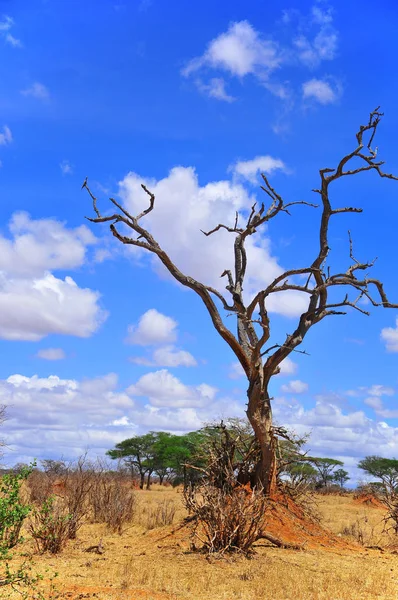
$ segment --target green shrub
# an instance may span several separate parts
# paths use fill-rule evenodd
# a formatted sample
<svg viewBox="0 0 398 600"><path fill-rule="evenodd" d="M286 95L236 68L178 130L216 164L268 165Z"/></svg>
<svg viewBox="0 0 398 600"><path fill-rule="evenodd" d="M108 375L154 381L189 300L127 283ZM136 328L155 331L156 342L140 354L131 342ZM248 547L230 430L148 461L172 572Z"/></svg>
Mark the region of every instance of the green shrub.
<svg viewBox="0 0 398 600"><path fill-rule="evenodd" d="M18 473L10 473L3 476L0 481L0 558L6 558L9 550L22 540L20 533L24 521L31 511L31 507L23 502L20 497L21 486L31 473L35 465L33 463L30 467L25 467Z"/></svg>

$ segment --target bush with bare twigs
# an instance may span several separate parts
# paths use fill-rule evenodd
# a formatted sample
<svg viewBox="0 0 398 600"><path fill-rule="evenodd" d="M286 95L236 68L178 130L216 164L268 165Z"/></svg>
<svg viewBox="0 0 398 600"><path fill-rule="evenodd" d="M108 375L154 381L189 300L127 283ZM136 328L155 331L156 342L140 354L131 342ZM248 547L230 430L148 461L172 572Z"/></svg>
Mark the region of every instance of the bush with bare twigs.
<svg viewBox="0 0 398 600"><path fill-rule="evenodd" d="M47 551L53 554L61 552L70 537L70 530L71 516L66 510L63 502L51 495L41 507L33 510L28 528L35 542L37 550L42 553Z"/></svg>
<svg viewBox="0 0 398 600"><path fill-rule="evenodd" d="M238 486L231 491L227 492L214 486L207 482L203 482L197 489L185 492L185 504L193 518L193 535L201 544L203 549L211 553L240 552L249 553L253 545L262 535L262 528L264 524L264 515L267 509L267 499L261 491L247 489L243 486Z"/></svg>
<svg viewBox="0 0 398 600"><path fill-rule="evenodd" d="M76 465L70 465L62 480L62 486L59 491L64 500L66 511L70 515L69 526L69 539L75 539L78 531L87 519L90 511L89 500L91 490L94 484L95 474L94 467L87 460L86 455L84 455L77 460Z"/></svg>
<svg viewBox="0 0 398 600"><path fill-rule="evenodd" d="M200 542L202 549L210 553L242 552L248 555L254 543L263 535L264 516L268 507L268 500L261 489L251 489L250 483L241 483L246 481L254 465L257 451L256 443L246 425L238 421L229 423L227 427L224 423L209 429L209 440L205 449L208 461L205 467L201 468L202 476L195 486L187 486L184 491L184 502L189 514L186 522L192 525L193 546L196 547L195 539Z"/></svg>
<svg viewBox="0 0 398 600"><path fill-rule="evenodd" d="M122 534L123 526L132 521L136 508L136 496L134 491L131 486L125 485L124 481L119 477L113 477L106 473L98 473L95 478L89 496L89 501L92 512L92 518L93 522L104 523L113 531Z"/></svg>

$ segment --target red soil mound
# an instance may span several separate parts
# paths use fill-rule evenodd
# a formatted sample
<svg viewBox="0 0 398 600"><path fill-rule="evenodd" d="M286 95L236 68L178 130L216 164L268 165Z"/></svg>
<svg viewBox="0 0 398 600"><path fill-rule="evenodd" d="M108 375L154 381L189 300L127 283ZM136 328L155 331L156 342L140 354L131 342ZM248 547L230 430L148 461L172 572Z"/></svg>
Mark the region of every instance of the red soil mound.
<svg viewBox="0 0 398 600"><path fill-rule="evenodd" d="M376 508L385 508L380 500L379 500L374 496L368 494L364 494L354 498L354 502L358 504L363 505L370 506Z"/></svg>
<svg viewBox="0 0 398 600"><path fill-rule="evenodd" d="M291 498L284 496L280 496L269 502L270 506L265 518L265 534L281 542L282 546L293 547L305 549L314 549L318 548L327 549L342 549L358 551L359 546L353 543L349 543L321 526L316 520L311 518L305 514L304 510L294 502Z"/></svg>

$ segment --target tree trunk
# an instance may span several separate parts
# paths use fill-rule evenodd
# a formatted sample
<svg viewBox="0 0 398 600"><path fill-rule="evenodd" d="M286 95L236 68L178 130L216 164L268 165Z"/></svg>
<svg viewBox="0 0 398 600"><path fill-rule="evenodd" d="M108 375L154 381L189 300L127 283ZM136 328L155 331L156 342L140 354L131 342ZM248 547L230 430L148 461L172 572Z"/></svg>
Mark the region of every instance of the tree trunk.
<svg viewBox="0 0 398 600"><path fill-rule="evenodd" d="M272 497L276 491L276 442L273 428L271 402L266 385L259 374L255 379L251 381L248 390L248 401L247 416L252 426L260 447L260 459L254 474L252 485L263 488L265 493Z"/></svg>
<svg viewBox="0 0 398 600"><path fill-rule="evenodd" d="M148 474L147 478L147 482L146 489L148 490L150 489L151 481L151 476L152 472L151 470Z"/></svg>
<svg viewBox="0 0 398 600"><path fill-rule="evenodd" d="M163 485L163 483L165 475L163 474L158 474L159 480L159 484L162 485Z"/></svg>
<svg viewBox="0 0 398 600"><path fill-rule="evenodd" d="M141 472L140 475L140 489L142 490L144 488L145 478L145 472Z"/></svg>

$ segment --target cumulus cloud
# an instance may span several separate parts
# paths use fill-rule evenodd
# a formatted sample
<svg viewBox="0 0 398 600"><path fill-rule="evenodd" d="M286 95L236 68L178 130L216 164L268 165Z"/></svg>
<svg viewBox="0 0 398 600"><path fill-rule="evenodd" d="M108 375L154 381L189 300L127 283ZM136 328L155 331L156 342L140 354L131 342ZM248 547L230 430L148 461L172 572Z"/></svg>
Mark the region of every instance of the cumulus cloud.
<svg viewBox="0 0 398 600"><path fill-rule="evenodd" d="M60 348L44 348L39 350L36 356L39 358L46 360L53 361L61 360L65 358L66 356L64 350Z"/></svg>
<svg viewBox="0 0 398 600"><path fill-rule="evenodd" d="M28 96L41 100L47 100L50 96L48 88L43 84L39 82L34 82L27 88L21 91L21 95Z"/></svg>
<svg viewBox="0 0 398 600"><path fill-rule="evenodd" d="M341 95L341 87L337 84L333 86L330 82L314 78L305 82L302 87L303 98L313 100L323 105L337 102Z"/></svg>
<svg viewBox="0 0 398 600"><path fill-rule="evenodd" d="M308 391L308 384L299 380L292 380L287 384L285 384L281 386L281 390L283 393L296 394L301 394L307 391Z"/></svg>
<svg viewBox="0 0 398 600"><path fill-rule="evenodd" d="M276 159L268 155L263 156L258 156L253 159L245 161L239 161L229 167L229 169L234 175L239 176L253 184L257 183L257 177L259 173L271 174L277 170L281 170L286 172L286 166L280 159Z"/></svg>
<svg viewBox="0 0 398 600"><path fill-rule="evenodd" d="M281 60L279 56L278 46L270 40L264 39L247 20L239 22L231 23L227 31L221 34L209 43L205 52L201 57L191 60L183 70L182 75L188 76L205 66L222 69L233 75L242 77L259 69L269 72L277 68L280 64Z"/></svg>
<svg viewBox="0 0 398 600"><path fill-rule="evenodd" d="M54 276L51 271L59 269L70 269L82 266L86 259L87 248L97 240L85 226L67 230L64 224L52 219L33 220L27 213L19 212L14 214L9 224L9 237L0 234L0 335L3 339L37 341L49 334L54 333L87 337L93 333L106 318L106 314L99 305L99 293L92 290L80 288L70 276L60 279Z"/></svg>
<svg viewBox="0 0 398 600"><path fill-rule="evenodd" d="M381 340L385 343L387 351L392 353L398 352L398 317L396 320L396 328L391 327L387 327L382 329L381 334Z"/></svg>
<svg viewBox="0 0 398 600"><path fill-rule="evenodd" d="M133 385L128 388L128 393L133 396L143 396L147 397L153 406L162 407L182 407L186 408L203 407L210 403L214 399L217 389L206 384L201 384L197 386L187 386L165 369L145 374Z"/></svg>
<svg viewBox="0 0 398 600"><path fill-rule="evenodd" d="M142 346L161 346L153 349L151 355L130 357L130 361L138 365L145 366L153 366L176 367L180 366L191 367L197 365L197 361L189 352L179 348L169 342L175 342L178 334L177 327L177 322L173 319L159 312L155 309L150 309L140 317L137 325L130 325L128 328L128 336L125 342Z"/></svg>
<svg viewBox="0 0 398 600"><path fill-rule="evenodd" d="M126 392L117 390L117 376L111 374L91 380L79 381L72 379L63 379L55 375L43 379L35 375L31 377L15 374L0 382L0 403L8 406L7 413L8 418L4 430L8 448L7 462L17 462L19 455L27 455L31 458L40 458L59 457L63 455L67 458L76 458L88 447L101 455L124 437L119 431L107 428L108 422L122 418L129 411L134 410L134 401Z"/></svg>
<svg viewBox="0 0 398 600"><path fill-rule="evenodd" d="M225 280L219 276L227 269L231 269L233 265L233 237L223 229L213 236L205 237L202 232L213 228L218 223L234 223L236 211L246 214L256 199L241 184L228 181L216 181L200 187L195 170L190 167L174 167L168 176L160 180L148 180L131 171L120 183L120 194L127 209L134 214L141 211L146 202L140 183L145 183L158 199L156 207L146 225L179 268L184 272L207 284L225 292ZM269 239L264 236L252 236L247 241L248 264L245 290L248 297L268 284L284 271L272 254ZM270 311L289 316L295 316L305 310L307 301L301 293L283 292L269 297L268 307ZM156 259L153 263L160 274L167 277L164 269Z"/></svg>
<svg viewBox="0 0 398 600"><path fill-rule="evenodd" d="M88 247L96 243L96 238L86 226L68 229L65 224L54 219L33 219L27 212L15 212L8 225L11 236L7 237L0 235L0 271L9 272L14 277L41 277L48 271L61 269L63 270L77 268L84 264Z"/></svg>
<svg viewBox="0 0 398 600"><path fill-rule="evenodd" d="M49 334L73 335L79 337L88 337L94 333L106 318L107 314L99 306L99 293L91 290L78 287L74 280L67 276L64 280L56 278L50 272L41 278L35 279L10 279L3 274L0 278L0 335L1 339L14 340L39 341Z"/></svg>
<svg viewBox="0 0 398 600"><path fill-rule="evenodd" d="M150 345L154 345L167 344L176 340L177 336L177 322L172 318L165 315L154 309L150 309L141 316L137 325L130 325L128 328L128 336L126 340L127 343L145 346Z"/></svg>
<svg viewBox="0 0 398 600"><path fill-rule="evenodd" d="M212 70L230 77L242 78L250 76L276 96L281 99L290 103L292 94L289 85L276 79L283 68L304 66L312 70L325 61L331 61L337 56L338 40L338 33L334 26L332 10L315 2L309 15L304 16L297 10L284 12L283 21L289 41L281 43L275 40L275 36L268 35L259 31L247 20L230 23L227 30L221 33L209 42L203 54L189 61L181 72L184 77L191 77L199 90L211 97L229 102L235 99L225 92L226 81L223 77L212 77L207 84L203 79Z"/></svg>
<svg viewBox="0 0 398 600"><path fill-rule="evenodd" d="M12 134L10 128L6 125L4 125L3 128L2 132L0 132L0 145L7 145L11 143L13 139Z"/></svg>
<svg viewBox="0 0 398 600"><path fill-rule="evenodd" d="M296 401L288 402L283 398L276 398L274 405L274 416L277 421L299 434L310 433L308 448L311 455L327 456L343 460L352 477L363 477L361 473L356 470L357 461L367 455L376 454L388 457L396 456L398 452L398 428L388 424L381 415L376 419L371 419L361 410L345 411L330 400L330 395L326 398L319 397L314 407L308 409Z"/></svg>
<svg viewBox="0 0 398 600"><path fill-rule="evenodd" d="M179 366L191 367L197 365L196 359L187 351L179 349L172 345L156 348L150 358L142 357L131 357L130 361L136 364L144 366L180 367Z"/></svg>

